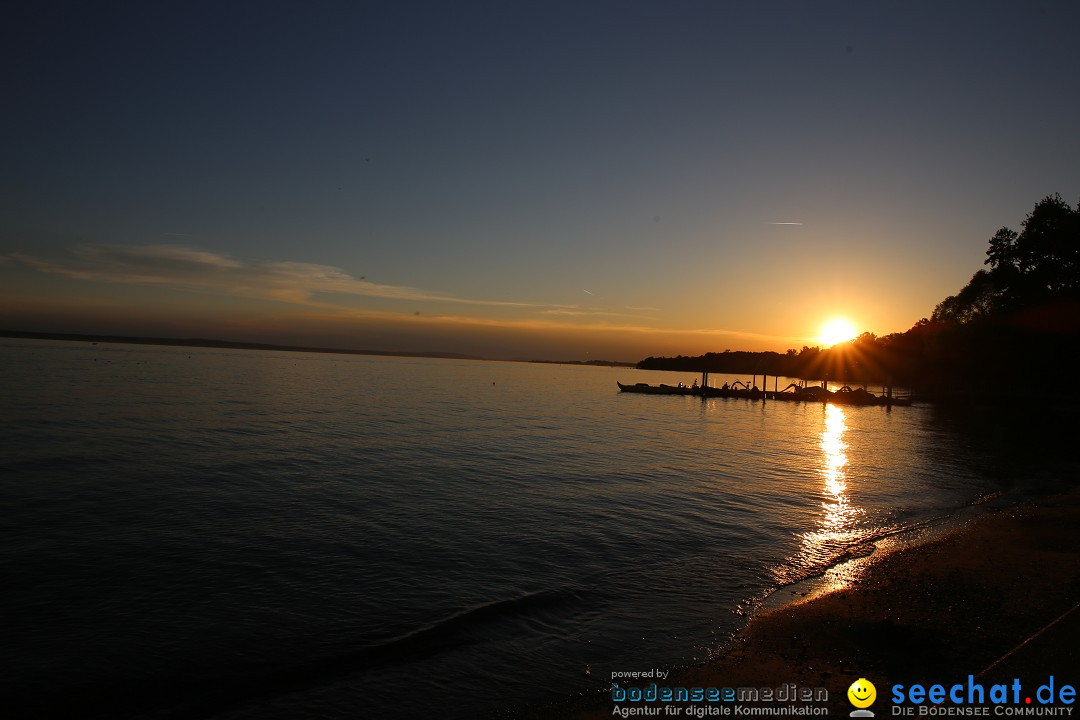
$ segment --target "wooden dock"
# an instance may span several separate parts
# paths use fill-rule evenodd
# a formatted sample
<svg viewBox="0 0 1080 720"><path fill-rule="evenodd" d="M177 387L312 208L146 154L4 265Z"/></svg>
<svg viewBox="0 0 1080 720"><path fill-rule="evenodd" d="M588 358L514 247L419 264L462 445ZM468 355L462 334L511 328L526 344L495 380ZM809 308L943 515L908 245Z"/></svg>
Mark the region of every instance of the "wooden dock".
<svg viewBox="0 0 1080 720"><path fill-rule="evenodd" d="M650 385L643 383L628 385L617 383L621 392L664 395L690 395L703 397L739 398L765 402L770 401L828 403L859 406L911 406L911 397L895 397L892 386L883 386L880 396L869 392L866 387L855 388L845 385L834 391L827 389L827 382L809 386L790 384L783 390L777 390L778 377L774 376L774 389L771 391L757 387L757 375L748 383L739 381L719 387L709 386L709 372L702 372L701 385ZM767 376L762 375L762 384L767 386Z"/></svg>

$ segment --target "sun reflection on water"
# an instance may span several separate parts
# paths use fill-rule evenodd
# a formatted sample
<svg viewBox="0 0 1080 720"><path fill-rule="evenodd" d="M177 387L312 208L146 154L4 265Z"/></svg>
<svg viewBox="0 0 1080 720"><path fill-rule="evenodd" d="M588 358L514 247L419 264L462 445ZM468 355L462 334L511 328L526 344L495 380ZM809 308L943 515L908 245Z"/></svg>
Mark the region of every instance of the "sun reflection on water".
<svg viewBox="0 0 1080 720"><path fill-rule="evenodd" d="M820 573L842 556L857 557L869 550L860 546L859 541L865 536L858 527L858 519L864 510L851 501L847 477L848 449L845 434L848 428L844 408L830 404L824 407L824 424L819 443L821 453L818 469L821 479L821 512L813 530L801 534L799 551L774 571L775 579L782 584L789 584ZM843 577L839 577L834 568L827 573L834 586L846 584Z"/></svg>
<svg viewBox="0 0 1080 720"><path fill-rule="evenodd" d="M828 403L825 407L825 425L820 444L823 454L822 472L824 476L823 503L824 516L817 535L824 535L824 539L838 539L852 523L858 511L849 502L845 469L848 461L844 436L847 427L843 408Z"/></svg>

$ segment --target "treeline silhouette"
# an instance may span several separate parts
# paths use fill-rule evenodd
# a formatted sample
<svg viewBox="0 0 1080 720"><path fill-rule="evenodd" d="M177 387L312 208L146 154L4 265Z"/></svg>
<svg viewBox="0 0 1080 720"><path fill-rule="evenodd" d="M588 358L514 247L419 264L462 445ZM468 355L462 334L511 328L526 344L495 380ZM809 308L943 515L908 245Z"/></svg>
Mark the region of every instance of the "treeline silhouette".
<svg viewBox="0 0 1080 720"><path fill-rule="evenodd" d="M1056 194L1042 199L1023 222L1019 232L1003 227L990 240L985 269L977 271L966 286L937 305L929 319L923 318L907 331L879 337L867 332L851 341L826 348L804 346L784 353L728 351L692 357L648 358L638 363L638 368L651 369L781 375L807 379L903 386L925 399L947 399L1000 397L1041 397L1070 379L1080 360L1080 204L1073 209Z"/></svg>

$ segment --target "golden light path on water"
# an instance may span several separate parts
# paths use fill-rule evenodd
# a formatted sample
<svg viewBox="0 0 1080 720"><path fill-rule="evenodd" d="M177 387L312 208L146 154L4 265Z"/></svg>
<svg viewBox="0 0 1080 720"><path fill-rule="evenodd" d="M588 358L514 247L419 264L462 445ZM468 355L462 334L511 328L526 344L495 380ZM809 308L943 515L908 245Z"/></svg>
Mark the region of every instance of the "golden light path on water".
<svg viewBox="0 0 1080 720"><path fill-rule="evenodd" d="M859 543L867 531L858 527L858 519L865 511L852 501L847 473L848 458L845 434L848 428L844 408L830 404L824 406L824 424L819 443L821 453L818 471L821 478L821 512L814 529L802 534L799 552L773 571L776 579L780 584L789 584L823 572L820 583L815 583L814 594L836 590L849 585L858 575L858 568L844 565L824 569L843 557L852 558L867 554L873 549L872 545Z"/></svg>
<svg viewBox="0 0 1080 720"><path fill-rule="evenodd" d="M848 460L846 453L847 445L844 440L844 433L847 428L843 408L830 404L825 406L825 425L820 444L823 453L824 497L822 503L824 514L819 532L808 535L803 544L808 543L847 539L851 527L859 511L849 503L845 470ZM823 548L810 548L819 550Z"/></svg>

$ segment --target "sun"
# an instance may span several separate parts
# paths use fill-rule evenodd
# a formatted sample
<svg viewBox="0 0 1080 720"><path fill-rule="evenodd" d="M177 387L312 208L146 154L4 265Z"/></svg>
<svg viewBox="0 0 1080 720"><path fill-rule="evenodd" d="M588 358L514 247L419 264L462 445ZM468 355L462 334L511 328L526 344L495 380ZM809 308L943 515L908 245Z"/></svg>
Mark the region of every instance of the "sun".
<svg viewBox="0 0 1080 720"><path fill-rule="evenodd" d="M824 346L830 346L850 340L856 337L857 333L854 325L845 319L841 318L833 318L823 325L818 339Z"/></svg>

